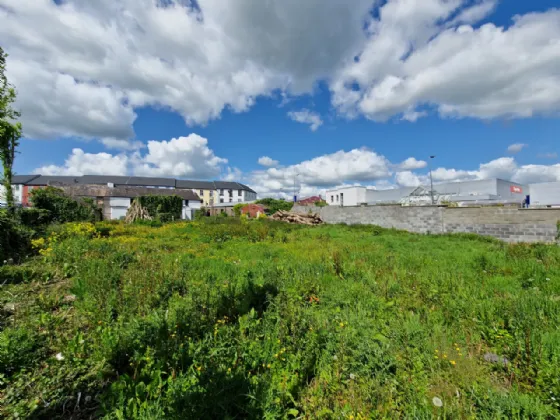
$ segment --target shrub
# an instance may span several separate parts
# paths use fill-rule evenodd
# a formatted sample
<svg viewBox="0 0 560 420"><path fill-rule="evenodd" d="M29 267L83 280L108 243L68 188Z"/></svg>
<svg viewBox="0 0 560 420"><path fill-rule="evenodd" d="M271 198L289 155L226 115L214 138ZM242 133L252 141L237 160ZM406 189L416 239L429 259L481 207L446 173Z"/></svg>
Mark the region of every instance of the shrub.
<svg viewBox="0 0 560 420"><path fill-rule="evenodd" d="M18 211L17 215L21 221L22 224L36 230L41 229L45 226L49 224L52 217L50 211L45 209L37 208L23 208Z"/></svg>
<svg viewBox="0 0 560 420"><path fill-rule="evenodd" d="M147 210L151 217L155 218L163 222L167 222L173 220L180 220L182 211L183 201L181 197L177 196L145 196L137 198L141 205L143 207Z"/></svg>
<svg viewBox="0 0 560 420"><path fill-rule="evenodd" d="M293 208L293 203L288 201L270 198L266 198L264 199L258 200L254 203L258 204L262 204L265 208L265 212L270 215L275 213L280 210L289 211Z"/></svg>
<svg viewBox="0 0 560 420"><path fill-rule="evenodd" d="M236 204L233 208L234 215L237 217L239 217L241 216L242 208L246 205L241 203L240 204Z"/></svg>
<svg viewBox="0 0 560 420"><path fill-rule="evenodd" d="M41 189L36 189L31 192L31 199L33 204L36 209L43 210L41 221L45 223L53 223L55 222L62 223L78 221L88 221L93 222L101 219L100 211L91 199L75 200L67 195L60 189L49 187Z"/></svg>
<svg viewBox="0 0 560 420"><path fill-rule="evenodd" d="M21 261L29 252L31 247L31 239L33 235L33 231L20 224L15 217L4 210L0 210L0 264L6 260L12 259L17 262Z"/></svg>

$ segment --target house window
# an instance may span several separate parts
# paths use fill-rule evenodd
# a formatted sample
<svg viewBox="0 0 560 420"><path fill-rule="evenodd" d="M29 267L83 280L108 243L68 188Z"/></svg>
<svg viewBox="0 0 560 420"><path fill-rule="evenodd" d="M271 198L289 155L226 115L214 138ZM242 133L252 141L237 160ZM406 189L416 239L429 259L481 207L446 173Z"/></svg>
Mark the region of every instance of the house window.
<svg viewBox="0 0 560 420"><path fill-rule="evenodd" d="M239 203L243 201L242 200L241 198L238 198L238 201Z"/></svg>
<svg viewBox="0 0 560 420"><path fill-rule="evenodd" d="M229 191L228 189L228 194L231 198L233 195L233 193L231 189Z"/></svg>
<svg viewBox="0 0 560 420"><path fill-rule="evenodd" d="M222 198L220 198L220 203L224 203L224 199Z"/></svg>
<svg viewBox="0 0 560 420"><path fill-rule="evenodd" d="M331 203L335 202L334 201L334 197L332 194L330 198L331 198Z"/></svg>
<svg viewBox="0 0 560 420"><path fill-rule="evenodd" d="M337 193L336 197L336 201L339 202L339 196Z"/></svg>
<svg viewBox="0 0 560 420"><path fill-rule="evenodd" d="M222 188L220 191L220 196L223 196L224 195L224 191Z"/></svg>
<svg viewBox="0 0 560 420"><path fill-rule="evenodd" d="M214 196L213 192L214 194L214 191L210 191L209 195L210 193L210 197L213 197Z"/></svg>
<svg viewBox="0 0 560 420"><path fill-rule="evenodd" d="M233 198L231 196L229 199L230 204L231 203L233 202Z"/></svg>
<svg viewBox="0 0 560 420"><path fill-rule="evenodd" d="M343 205L343 193L340 194L341 205Z"/></svg>
<svg viewBox="0 0 560 420"><path fill-rule="evenodd" d="M238 190L238 196L241 197L242 195L242 190Z"/></svg>

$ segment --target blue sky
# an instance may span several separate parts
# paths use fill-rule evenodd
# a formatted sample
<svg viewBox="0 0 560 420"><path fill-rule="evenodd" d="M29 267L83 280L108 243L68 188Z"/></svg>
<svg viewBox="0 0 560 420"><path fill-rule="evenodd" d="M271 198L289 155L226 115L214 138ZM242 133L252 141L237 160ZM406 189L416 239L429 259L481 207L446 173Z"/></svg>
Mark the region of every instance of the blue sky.
<svg viewBox="0 0 560 420"><path fill-rule="evenodd" d="M231 1L225 7L215 0L201 0L197 17L182 0L157 8L151 0L102 0L92 6L80 0L23 2L0 0L0 19L10 24L0 29L0 42L9 54L7 75L17 87L25 135L15 167L17 173L40 172L46 174L121 173L203 179L232 179L250 184L262 195L289 196L295 173L303 196L338 185L358 183L384 188L426 183L428 155L437 155L432 167L437 181L507 177L523 183L560 180L560 119L560 14L555 1L435 0L389 0L375 6L371 0L357 0L345 5L336 0L298 2L271 2L268 7L246 0ZM268 165L258 164L261 157L270 157Z"/></svg>

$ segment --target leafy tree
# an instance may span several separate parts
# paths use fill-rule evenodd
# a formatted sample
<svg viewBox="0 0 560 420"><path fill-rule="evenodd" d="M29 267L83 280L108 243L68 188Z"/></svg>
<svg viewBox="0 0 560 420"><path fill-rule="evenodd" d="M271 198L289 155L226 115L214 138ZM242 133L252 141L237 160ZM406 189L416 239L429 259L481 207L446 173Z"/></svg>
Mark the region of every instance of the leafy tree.
<svg viewBox="0 0 560 420"><path fill-rule="evenodd" d="M16 150L19 144L19 139L21 136L21 124L15 120L20 117L20 113L13 109L12 105L15 101L16 97L16 92L14 87L9 83L5 74L7 55L0 46L0 158L4 169L3 176L3 180L8 208L14 208L14 200L12 188L12 171Z"/></svg>
<svg viewBox="0 0 560 420"><path fill-rule="evenodd" d="M254 203L263 205L265 208L265 212L270 215L275 213L280 210L289 211L292 209L293 203L288 201L271 198L265 198L257 201Z"/></svg>
<svg viewBox="0 0 560 420"><path fill-rule="evenodd" d="M245 204L241 203L233 206L233 210L234 214L236 217L240 217L241 216L242 208L247 205Z"/></svg>

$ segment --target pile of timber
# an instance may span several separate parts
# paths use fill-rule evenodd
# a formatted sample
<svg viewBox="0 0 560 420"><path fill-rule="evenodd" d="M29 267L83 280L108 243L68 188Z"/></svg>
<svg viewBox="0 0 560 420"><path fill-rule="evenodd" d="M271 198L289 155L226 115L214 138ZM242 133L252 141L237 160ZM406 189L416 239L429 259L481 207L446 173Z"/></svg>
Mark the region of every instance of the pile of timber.
<svg viewBox="0 0 560 420"><path fill-rule="evenodd" d="M138 220L153 220L146 209L140 204L139 200L134 200L129 208L128 208L125 220L126 223L132 223Z"/></svg>
<svg viewBox="0 0 560 420"><path fill-rule="evenodd" d="M324 223L318 214L302 214L284 211L280 210L272 215L270 219L280 221L296 224L311 225L318 225Z"/></svg>

